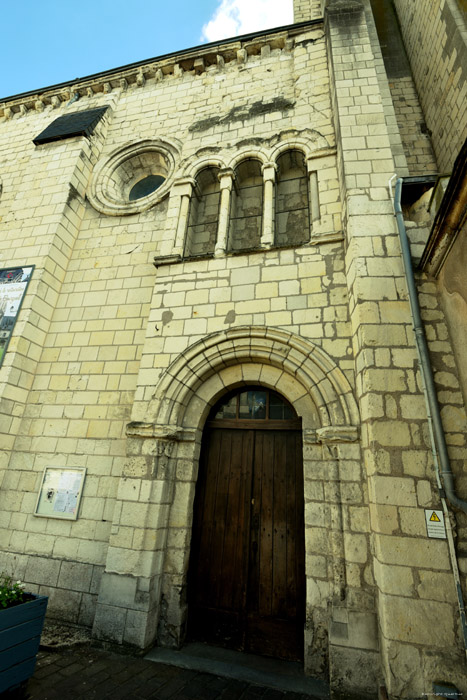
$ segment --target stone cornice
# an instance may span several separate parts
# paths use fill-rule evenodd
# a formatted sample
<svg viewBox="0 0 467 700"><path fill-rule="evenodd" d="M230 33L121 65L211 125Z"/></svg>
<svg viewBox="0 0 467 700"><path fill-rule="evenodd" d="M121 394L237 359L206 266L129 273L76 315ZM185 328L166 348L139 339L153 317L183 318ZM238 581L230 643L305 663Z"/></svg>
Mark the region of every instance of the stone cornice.
<svg viewBox="0 0 467 700"><path fill-rule="evenodd" d="M268 57L270 50L278 49L287 53L293 49L294 40L291 36L323 23L321 19L258 33L198 47L141 62L82 78L67 84L65 83L10 97L0 101L0 116L7 120L17 115L24 115L30 112L41 112L46 108L55 109L82 98L90 98L115 92L123 92L129 89L142 87L149 81L156 83L168 79L180 79L186 73L196 76L213 71L222 71L226 64L233 62L243 66L252 56L258 59Z"/></svg>

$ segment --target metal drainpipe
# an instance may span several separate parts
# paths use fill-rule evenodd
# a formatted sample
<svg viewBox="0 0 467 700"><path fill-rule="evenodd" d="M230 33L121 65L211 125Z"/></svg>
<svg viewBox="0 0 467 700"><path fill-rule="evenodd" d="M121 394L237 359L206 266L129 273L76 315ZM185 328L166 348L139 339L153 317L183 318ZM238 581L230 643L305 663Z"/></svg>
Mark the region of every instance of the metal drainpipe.
<svg viewBox="0 0 467 700"><path fill-rule="evenodd" d="M427 412L431 446L437 482L444 515L450 556L456 587L465 652L467 658L467 623L450 515L446 501L446 496L450 503L467 513L467 502L456 495L453 476L450 464L439 408L427 343L418 300L412 265L411 253L400 202L403 179L399 177L396 182L395 192L393 201L408 289L416 343L419 359ZM394 175L389 182L389 191L392 199L392 182L398 175Z"/></svg>

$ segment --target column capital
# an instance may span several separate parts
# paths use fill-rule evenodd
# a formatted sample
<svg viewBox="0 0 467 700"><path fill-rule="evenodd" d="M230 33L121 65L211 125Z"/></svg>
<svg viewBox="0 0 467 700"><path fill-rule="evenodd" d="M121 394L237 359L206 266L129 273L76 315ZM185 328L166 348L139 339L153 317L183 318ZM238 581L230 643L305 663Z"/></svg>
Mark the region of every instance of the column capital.
<svg viewBox="0 0 467 700"><path fill-rule="evenodd" d="M231 190L235 180L235 173L233 169L229 168L226 168L219 171L218 176L219 181L221 189L227 189Z"/></svg>
<svg viewBox="0 0 467 700"><path fill-rule="evenodd" d="M278 171L278 165L274 162L270 162L262 164L261 169L264 182L269 180L274 182L276 178L276 174Z"/></svg>
<svg viewBox="0 0 467 700"><path fill-rule="evenodd" d="M196 180L190 177L186 177L175 180L172 187L176 190L176 194L181 196L186 195L191 196L193 190L196 186Z"/></svg>

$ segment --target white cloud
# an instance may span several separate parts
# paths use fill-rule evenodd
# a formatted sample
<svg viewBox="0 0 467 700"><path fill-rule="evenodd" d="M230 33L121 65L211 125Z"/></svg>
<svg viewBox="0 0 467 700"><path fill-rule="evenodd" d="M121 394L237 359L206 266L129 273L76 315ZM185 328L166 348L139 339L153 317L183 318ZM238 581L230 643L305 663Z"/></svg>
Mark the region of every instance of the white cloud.
<svg viewBox="0 0 467 700"><path fill-rule="evenodd" d="M211 42L235 36L293 23L293 0L219 0L219 6L209 21L203 26L201 40Z"/></svg>

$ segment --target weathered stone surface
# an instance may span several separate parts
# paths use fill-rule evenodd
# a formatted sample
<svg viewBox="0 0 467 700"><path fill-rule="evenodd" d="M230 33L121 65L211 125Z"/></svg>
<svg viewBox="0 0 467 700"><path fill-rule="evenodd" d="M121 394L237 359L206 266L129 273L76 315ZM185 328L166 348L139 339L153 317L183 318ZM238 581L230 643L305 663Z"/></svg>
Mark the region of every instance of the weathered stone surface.
<svg viewBox="0 0 467 700"><path fill-rule="evenodd" d="M431 540L424 538L405 537L382 535L375 542L376 554L379 560L384 563L425 568L431 568L437 570L449 570L450 566L446 541L441 541Z"/></svg>
<svg viewBox="0 0 467 700"><path fill-rule="evenodd" d="M382 632L385 637L393 640L415 644L427 645L438 648L444 648L445 644L453 645L455 640L454 627L454 618L452 606L444 603L391 596L380 594L380 615Z"/></svg>
<svg viewBox="0 0 467 700"><path fill-rule="evenodd" d="M0 254L4 266L36 265L0 373L0 566L33 589L50 593L49 613L92 628L98 639L144 647L151 643L178 645L184 642L193 509L204 428L214 406L231 391L260 384L283 395L300 418L303 429L306 605L304 666L324 676L330 663L333 692L347 698L374 695L383 676L393 697L419 697L449 664L428 662L429 653L457 657L459 639L447 543L427 539L423 509L438 505L421 380L389 181L392 176L437 172L421 107L411 76L387 74L369 4L356 0L294 0L295 19L305 24L192 50L74 84L60 91L45 90L1 104ZM434 279L417 270L416 279L457 487L463 494L466 441L463 397L445 317L457 302L438 304L438 288L462 297L462 257L453 246L458 263ZM416 7L413 26L401 1L397 0L411 52L419 32L439 31L432 45L446 53L442 81L450 107L449 120L443 119L443 99L431 128L439 145L463 125L460 109L463 75L457 69L460 36L448 2L427 10L425 28ZM78 467L87 468L77 520L34 516L43 468ZM38 147L31 140L55 118L69 113L71 95L79 95L79 110L109 105L90 139L78 137ZM164 182L144 196L133 199L132 188L157 172ZM419 256L429 231L409 225L413 257ZM465 517L456 513L455 533L460 557L465 550ZM422 41L421 56L435 51ZM416 56L414 71L423 70Z"/></svg>

